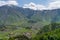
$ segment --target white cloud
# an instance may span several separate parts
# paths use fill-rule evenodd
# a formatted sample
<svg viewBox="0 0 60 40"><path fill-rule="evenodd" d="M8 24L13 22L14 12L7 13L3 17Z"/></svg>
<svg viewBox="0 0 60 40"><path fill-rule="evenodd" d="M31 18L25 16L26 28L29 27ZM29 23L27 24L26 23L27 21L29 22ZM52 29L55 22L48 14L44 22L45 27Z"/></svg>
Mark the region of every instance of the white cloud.
<svg viewBox="0 0 60 40"><path fill-rule="evenodd" d="M24 4L23 8L28 8L36 10L38 9L39 10L45 9L45 6L33 3L34 2L32 2L28 4Z"/></svg>
<svg viewBox="0 0 60 40"><path fill-rule="evenodd" d="M60 1L57 1L49 3L48 8L49 9L55 9L60 8Z"/></svg>
<svg viewBox="0 0 60 40"><path fill-rule="evenodd" d="M60 1L58 0L59 1L56 0L50 3L46 6L38 4L36 4L32 2L28 4L24 4L23 8L29 8L35 10L48 10L60 8Z"/></svg>
<svg viewBox="0 0 60 40"><path fill-rule="evenodd" d="M9 0L7 1L0 1L0 6L7 5L18 5L18 4L15 0L11 1L13 0Z"/></svg>
<svg viewBox="0 0 60 40"><path fill-rule="evenodd" d="M0 1L0 6L7 4L5 2L5 1Z"/></svg>
<svg viewBox="0 0 60 40"><path fill-rule="evenodd" d="M52 0L55 1L60 1L60 0Z"/></svg>
<svg viewBox="0 0 60 40"><path fill-rule="evenodd" d="M32 3L26 4L24 4L23 8L28 8L36 10L36 4L35 4L31 2Z"/></svg>
<svg viewBox="0 0 60 40"><path fill-rule="evenodd" d="M43 5L39 5L39 3L36 8L38 9L36 10L45 10L47 8Z"/></svg>
<svg viewBox="0 0 60 40"><path fill-rule="evenodd" d="M6 4L17 5L19 4L15 1L7 1L7 3Z"/></svg>

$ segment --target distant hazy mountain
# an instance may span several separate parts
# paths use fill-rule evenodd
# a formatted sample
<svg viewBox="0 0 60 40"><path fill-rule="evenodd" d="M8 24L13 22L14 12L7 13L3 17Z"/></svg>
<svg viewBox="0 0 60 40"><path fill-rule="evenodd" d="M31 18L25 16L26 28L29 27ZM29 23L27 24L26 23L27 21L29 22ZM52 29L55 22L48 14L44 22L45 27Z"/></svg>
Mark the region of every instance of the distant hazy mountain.
<svg viewBox="0 0 60 40"><path fill-rule="evenodd" d="M1 6L0 9L0 24L7 24L5 25L15 23L25 19L24 15L19 11L19 7L13 6L14 5L10 6L6 5L5 6Z"/></svg>
<svg viewBox="0 0 60 40"><path fill-rule="evenodd" d="M41 10L43 11L39 10L34 10L26 8L24 8L12 5L11 6L5 5L3 6L1 6L0 9L0 26L1 24L8 25L15 25L28 26L36 27L36 26L40 27L44 25L46 25L52 22L60 22L60 9L46 10Z"/></svg>

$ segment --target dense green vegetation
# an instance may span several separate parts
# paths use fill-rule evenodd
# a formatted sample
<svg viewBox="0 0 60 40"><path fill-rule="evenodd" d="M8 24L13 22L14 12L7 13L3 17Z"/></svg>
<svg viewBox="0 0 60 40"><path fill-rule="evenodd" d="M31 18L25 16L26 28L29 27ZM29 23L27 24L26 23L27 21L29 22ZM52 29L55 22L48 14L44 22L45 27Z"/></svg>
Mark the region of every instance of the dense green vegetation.
<svg viewBox="0 0 60 40"><path fill-rule="evenodd" d="M60 40L60 29L56 29L56 30L45 33L41 34L37 34L37 36L32 40Z"/></svg>
<svg viewBox="0 0 60 40"><path fill-rule="evenodd" d="M46 25L42 28L39 30L34 29L34 31L32 28L28 27L21 27L18 29L14 28L16 27L12 28L11 25L9 29L9 26L7 29L6 26L1 29L3 30L0 30L0 40L60 40L60 23L52 23L48 25ZM6 30L5 31L5 29L6 29ZM8 30L8 31L7 32L7 30Z"/></svg>
<svg viewBox="0 0 60 40"><path fill-rule="evenodd" d="M12 5L11 6L3 5L5 6L1 6L0 9L0 40L60 40L60 9L48 10L41 10L43 11L38 10L34 10L26 8L26 9L16 6Z"/></svg>
<svg viewBox="0 0 60 40"><path fill-rule="evenodd" d="M36 36L33 40L60 40L60 24L55 23L51 23L51 24L44 27L43 30L39 30L39 31Z"/></svg>

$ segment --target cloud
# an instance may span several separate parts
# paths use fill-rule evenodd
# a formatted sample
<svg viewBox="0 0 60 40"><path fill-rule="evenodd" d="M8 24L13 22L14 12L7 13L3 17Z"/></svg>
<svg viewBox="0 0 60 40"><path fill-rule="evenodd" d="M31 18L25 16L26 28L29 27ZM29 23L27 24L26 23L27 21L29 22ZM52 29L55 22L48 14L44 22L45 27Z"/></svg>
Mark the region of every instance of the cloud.
<svg viewBox="0 0 60 40"><path fill-rule="evenodd" d="M19 4L15 1L7 1L7 3L6 4L17 5Z"/></svg>
<svg viewBox="0 0 60 40"><path fill-rule="evenodd" d="M0 6L7 5L18 5L17 1L15 0L14 0L2 1L0 0Z"/></svg>
<svg viewBox="0 0 60 40"><path fill-rule="evenodd" d="M24 4L23 8L28 8L36 10L36 4L32 2L28 4Z"/></svg>
<svg viewBox="0 0 60 40"><path fill-rule="evenodd" d="M60 1L58 0L59 1L56 0L55 1L48 3L48 5L47 6L38 4L36 4L32 2L28 4L24 4L23 8L29 8L35 10L48 10L60 8Z"/></svg>
<svg viewBox="0 0 60 40"><path fill-rule="evenodd" d="M57 1L49 3L48 8L49 9L55 9L60 8L60 1Z"/></svg>
<svg viewBox="0 0 60 40"><path fill-rule="evenodd" d="M60 1L60 0L52 0L55 1Z"/></svg>
<svg viewBox="0 0 60 40"><path fill-rule="evenodd" d="M0 6L7 4L5 2L5 1L0 1Z"/></svg>
<svg viewBox="0 0 60 40"><path fill-rule="evenodd" d="M43 5L39 5L39 3L36 8L38 9L36 10L45 10L47 8Z"/></svg>
<svg viewBox="0 0 60 40"><path fill-rule="evenodd" d="M41 10L45 9L45 6L33 3L34 2L32 2L28 4L24 4L23 8L28 8L36 10L39 9L37 10Z"/></svg>

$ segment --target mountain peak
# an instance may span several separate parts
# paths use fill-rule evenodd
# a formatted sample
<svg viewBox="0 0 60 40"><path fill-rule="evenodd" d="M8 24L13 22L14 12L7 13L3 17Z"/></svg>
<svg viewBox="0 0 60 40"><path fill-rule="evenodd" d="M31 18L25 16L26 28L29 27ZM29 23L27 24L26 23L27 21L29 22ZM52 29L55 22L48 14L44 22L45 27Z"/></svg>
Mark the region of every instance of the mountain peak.
<svg viewBox="0 0 60 40"><path fill-rule="evenodd" d="M10 4L5 4L7 5L0 6L1 7L8 7L6 8L11 7L18 7L18 6Z"/></svg>

